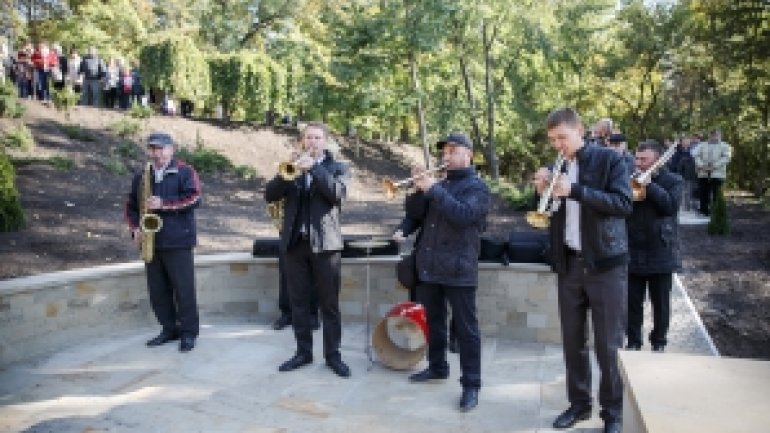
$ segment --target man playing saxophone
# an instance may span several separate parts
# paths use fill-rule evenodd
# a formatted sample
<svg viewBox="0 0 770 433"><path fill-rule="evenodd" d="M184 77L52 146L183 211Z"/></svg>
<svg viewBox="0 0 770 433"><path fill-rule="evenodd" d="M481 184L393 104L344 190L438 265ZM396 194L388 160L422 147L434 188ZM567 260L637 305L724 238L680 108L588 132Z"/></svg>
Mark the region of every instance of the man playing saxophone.
<svg viewBox="0 0 770 433"><path fill-rule="evenodd" d="M160 334L146 343L150 347L158 346L180 338L179 351L188 352L194 348L199 329L199 319L195 287L193 260L193 248L197 242L194 209L200 205L201 195L201 185L196 171L190 166L174 158L174 142L170 135L158 132L150 134L147 141L147 149L150 159L148 168L134 176L126 207L126 220L134 240L143 251L150 302L157 319L162 327ZM156 219L151 215L156 215L160 222L153 222L150 229L139 222ZM147 252L147 245L152 245L151 250Z"/></svg>

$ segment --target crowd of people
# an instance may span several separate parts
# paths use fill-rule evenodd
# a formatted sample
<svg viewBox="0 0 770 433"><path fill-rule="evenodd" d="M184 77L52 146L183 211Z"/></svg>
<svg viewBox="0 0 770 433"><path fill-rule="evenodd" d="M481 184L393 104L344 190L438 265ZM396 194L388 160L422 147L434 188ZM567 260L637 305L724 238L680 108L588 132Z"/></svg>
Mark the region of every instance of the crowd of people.
<svg viewBox="0 0 770 433"><path fill-rule="evenodd" d="M6 42L0 43L0 55L2 55L2 80L9 79L15 84L19 98L36 99L45 103L50 103L52 96L52 89L59 91L67 86L80 95L80 105L126 110L136 103L146 105L145 89L142 83L137 61L130 62L120 57L109 57L106 61L100 57L96 48L90 47L82 56L75 48L66 52L59 43L50 44L45 41L22 43L17 52L11 52Z"/></svg>

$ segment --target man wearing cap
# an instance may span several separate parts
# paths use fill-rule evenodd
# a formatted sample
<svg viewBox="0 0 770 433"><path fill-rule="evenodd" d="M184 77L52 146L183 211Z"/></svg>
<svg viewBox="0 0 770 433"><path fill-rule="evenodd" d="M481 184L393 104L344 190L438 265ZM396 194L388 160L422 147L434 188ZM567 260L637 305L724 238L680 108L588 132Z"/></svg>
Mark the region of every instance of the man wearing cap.
<svg viewBox="0 0 770 433"><path fill-rule="evenodd" d="M146 343L150 347L158 346L180 338L179 351L186 352L193 350L199 330L199 320L194 278L193 249L197 242L194 210L201 204L201 184L194 168L174 158L174 142L170 135L158 132L150 134L146 144L152 167L152 196L145 199L147 211L159 215L162 221L162 228L155 234L153 259L145 265L150 301L154 312L162 328L160 334ZM134 240L139 246L143 238L143 233L139 227L139 214L143 173L134 176L126 207L126 218Z"/></svg>
<svg viewBox="0 0 770 433"><path fill-rule="evenodd" d="M428 348L428 368L409 377L411 382L420 383L448 378L446 304L448 300L455 320L460 361L462 393L458 410L468 411L477 406L479 389L481 385L480 357L481 347L475 300L478 277L478 260L481 234L484 229L490 202L490 193L485 183L479 179L472 165L473 144L465 134L454 132L437 144L447 168L446 178L439 181L425 173L425 167L413 167L413 175L418 176L415 181L416 192L406 197L406 211L422 231L416 246L416 265L419 282L416 289L418 302L425 305L429 327Z"/></svg>

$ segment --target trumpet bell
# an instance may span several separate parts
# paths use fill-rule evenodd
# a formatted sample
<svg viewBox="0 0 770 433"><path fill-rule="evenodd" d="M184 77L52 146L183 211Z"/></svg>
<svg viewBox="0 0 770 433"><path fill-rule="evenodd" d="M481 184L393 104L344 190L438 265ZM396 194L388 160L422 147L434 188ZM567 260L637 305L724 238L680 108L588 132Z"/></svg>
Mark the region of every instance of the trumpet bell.
<svg viewBox="0 0 770 433"><path fill-rule="evenodd" d="M550 224L550 217L545 213L540 212L536 211L529 211L526 215L526 220L528 224L535 228L542 229L547 229Z"/></svg>
<svg viewBox="0 0 770 433"><path fill-rule="evenodd" d="M285 180L292 180L299 175L299 170L296 164L288 162L283 162L279 164L278 174Z"/></svg>
<svg viewBox="0 0 770 433"><path fill-rule="evenodd" d="M390 179L385 179L382 185L387 199L391 200L395 198L398 192L398 187L394 181Z"/></svg>

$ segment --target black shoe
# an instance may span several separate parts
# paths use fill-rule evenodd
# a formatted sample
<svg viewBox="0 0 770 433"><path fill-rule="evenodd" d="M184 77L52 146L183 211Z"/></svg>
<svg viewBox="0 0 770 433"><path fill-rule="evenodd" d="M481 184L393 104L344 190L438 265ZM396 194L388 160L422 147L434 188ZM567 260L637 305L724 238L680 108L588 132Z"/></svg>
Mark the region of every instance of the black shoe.
<svg viewBox="0 0 770 433"><path fill-rule="evenodd" d="M464 388L460 401L459 406L459 410L462 412L467 412L475 408L478 404L478 396L479 388Z"/></svg>
<svg viewBox="0 0 770 433"><path fill-rule="evenodd" d="M621 432L622 424L620 421L606 421L604 425L603 433L619 433Z"/></svg>
<svg viewBox="0 0 770 433"><path fill-rule="evenodd" d="M655 352L664 352L665 348L665 345L657 344L653 344L652 347L652 351Z"/></svg>
<svg viewBox="0 0 770 433"><path fill-rule="evenodd" d="M429 368L417 373L415 373L409 376L409 381L415 383L421 383L433 380L442 380L448 378L448 374L441 374Z"/></svg>
<svg viewBox="0 0 770 433"><path fill-rule="evenodd" d="M629 344L624 348L627 350L632 350L637 351L641 350L641 345L639 344Z"/></svg>
<svg viewBox="0 0 770 433"><path fill-rule="evenodd" d="M172 341L179 339L179 334L173 333L161 332L158 336L146 342L147 347L152 347L159 346Z"/></svg>
<svg viewBox="0 0 770 433"><path fill-rule="evenodd" d="M458 353L458 343L456 338L450 338L449 341L448 346L448 350L452 353Z"/></svg>
<svg viewBox="0 0 770 433"><path fill-rule="evenodd" d="M190 336L182 336L180 342L179 351L184 353L187 352L191 351L195 346L195 338Z"/></svg>
<svg viewBox="0 0 770 433"><path fill-rule="evenodd" d="M573 405L557 417L553 423L553 427L557 429L562 429L571 428L576 422L586 420L591 417L592 410L591 406L575 406Z"/></svg>
<svg viewBox="0 0 770 433"><path fill-rule="evenodd" d="M340 359L336 359L332 360L326 360L326 365L336 374L341 377L345 378L350 377L351 373L350 368Z"/></svg>
<svg viewBox="0 0 770 433"><path fill-rule="evenodd" d="M286 372L294 370L298 368L312 363L312 356L302 355L296 354L291 358L283 363L279 367L279 372Z"/></svg>
<svg viewBox="0 0 770 433"><path fill-rule="evenodd" d="M274 330L281 330L288 326L292 324L292 319L290 315L286 314L282 314L273 324L272 326Z"/></svg>

